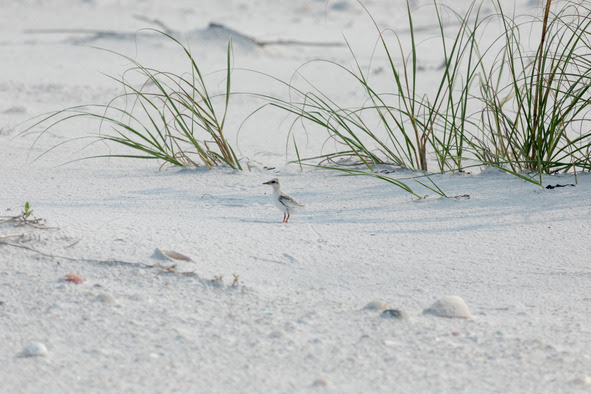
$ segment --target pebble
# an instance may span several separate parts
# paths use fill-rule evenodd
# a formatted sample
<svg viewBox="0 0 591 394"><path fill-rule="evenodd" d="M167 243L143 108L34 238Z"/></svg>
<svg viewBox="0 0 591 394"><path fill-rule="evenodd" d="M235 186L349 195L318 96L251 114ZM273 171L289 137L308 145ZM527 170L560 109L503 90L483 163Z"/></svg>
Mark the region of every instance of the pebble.
<svg viewBox="0 0 591 394"><path fill-rule="evenodd" d="M409 318L408 314L405 312L398 309L386 309L381 313L381 317L387 318L391 318L399 320L408 320Z"/></svg>
<svg viewBox="0 0 591 394"><path fill-rule="evenodd" d="M23 357L47 356L48 352L46 347L43 343L39 342L31 342L23 348L20 354Z"/></svg>

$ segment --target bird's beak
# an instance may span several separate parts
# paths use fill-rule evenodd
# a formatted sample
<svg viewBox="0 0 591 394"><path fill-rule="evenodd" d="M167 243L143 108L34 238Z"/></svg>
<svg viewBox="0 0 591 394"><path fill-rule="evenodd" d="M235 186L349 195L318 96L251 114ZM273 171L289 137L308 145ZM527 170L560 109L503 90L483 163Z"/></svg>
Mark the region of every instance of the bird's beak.
<svg viewBox="0 0 591 394"><path fill-rule="evenodd" d="M269 181L267 182L262 183L265 185L271 184L271 182Z"/></svg>

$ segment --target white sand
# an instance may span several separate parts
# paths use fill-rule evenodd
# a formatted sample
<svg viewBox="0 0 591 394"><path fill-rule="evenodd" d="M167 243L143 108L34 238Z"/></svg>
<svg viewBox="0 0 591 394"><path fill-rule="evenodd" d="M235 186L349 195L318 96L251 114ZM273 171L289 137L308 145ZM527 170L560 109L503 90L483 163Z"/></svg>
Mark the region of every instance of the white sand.
<svg viewBox="0 0 591 394"><path fill-rule="evenodd" d="M366 62L376 39L368 18L354 2L287 2L270 0L210 2L196 10L193 1L156 2L151 0L123 6L116 1L3 1L0 12L11 18L0 26L1 77L0 82L0 216L17 216L26 200L51 229L0 224L0 237L23 232L27 238L3 238L43 253L0 244L0 393L123 392L527 392L591 392L591 241L591 176L579 173L578 186L546 190L491 169L476 175L439 175L432 177L450 196L469 195L470 199L444 199L422 189L423 201L373 179L333 177L331 172L284 165L286 126L281 115L270 113L247 123L238 138L242 156L251 160L252 171L159 169L157 162L108 159L83 161L56 167L72 158L106 152L101 144L77 154L78 146L67 145L29 165L26 158L37 134L16 137L15 125L39 113L84 103L103 103L117 93L117 86L98 72L120 75L129 65L118 58L73 42L89 35L29 33L25 29L100 29L132 33L149 25L132 16L155 18L191 36L191 47L208 71L224 68L225 39L200 40L198 32L214 20L262 40L285 39L339 41L344 31ZM286 78L309 58L327 57L348 65L352 60L344 48L251 47L235 42L235 66L253 68ZM177 50L161 39L139 40L138 58L183 71L184 62ZM307 205L284 226L263 182L278 176L288 193ZM421 312L446 294L463 297L471 311L472 319L446 319ZM75 122L59 126L33 147L32 158L52 146L92 130ZM381 25L404 23L405 14L381 1L367 1ZM376 298L409 315L408 321L381 317L379 312L362 308ZM125 35L86 43L135 54L135 42ZM257 103L237 95L229 128L234 131ZM150 257L156 248L173 250L192 258L193 262L168 262ZM41 342L48 351L46 356L22 357L21 351L32 342ZM340 88L337 76L325 76L322 66L309 71L330 87ZM544 179L545 184L574 184L572 175ZM242 89L261 88L259 79L243 76ZM66 274L77 273L85 282L77 285L63 280ZM440 58L426 65L425 79L432 78ZM432 27L433 21L417 10L417 23ZM310 135L310 151L319 146L325 136ZM146 265L176 266L176 273Z"/></svg>

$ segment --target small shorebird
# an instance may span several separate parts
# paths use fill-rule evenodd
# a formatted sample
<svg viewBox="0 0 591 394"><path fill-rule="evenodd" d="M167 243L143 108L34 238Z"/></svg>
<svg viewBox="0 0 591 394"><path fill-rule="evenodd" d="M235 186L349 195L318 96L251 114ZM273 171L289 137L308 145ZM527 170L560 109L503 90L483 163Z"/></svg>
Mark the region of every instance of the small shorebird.
<svg viewBox="0 0 591 394"><path fill-rule="evenodd" d="M278 178L273 178L273 179L262 184L269 185L273 187L273 201L276 206L280 210L284 213L283 223L288 223L289 217L290 219L290 214L299 209L305 206L281 190L281 184Z"/></svg>

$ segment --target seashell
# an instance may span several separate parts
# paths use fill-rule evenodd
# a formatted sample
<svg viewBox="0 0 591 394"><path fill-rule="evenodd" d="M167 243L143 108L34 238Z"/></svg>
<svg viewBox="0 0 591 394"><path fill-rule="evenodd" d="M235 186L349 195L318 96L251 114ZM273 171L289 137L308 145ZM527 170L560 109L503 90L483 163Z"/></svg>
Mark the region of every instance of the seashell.
<svg viewBox="0 0 591 394"><path fill-rule="evenodd" d="M182 254L172 250L156 248L152 256L151 257L156 259L165 260L177 260L188 261L188 262L192 261L192 259Z"/></svg>
<svg viewBox="0 0 591 394"><path fill-rule="evenodd" d="M21 357L26 357L47 356L48 351L46 347L43 343L39 342L32 342L30 343L24 347L20 354Z"/></svg>
<svg viewBox="0 0 591 394"><path fill-rule="evenodd" d="M75 284L79 284L83 283L83 280L79 275L71 273L72 274L69 274L65 275L65 280L66 282L70 282Z"/></svg>
<svg viewBox="0 0 591 394"><path fill-rule="evenodd" d="M389 308L389 305L383 301L379 300L376 299L368 303L363 309L373 311L381 311L385 310Z"/></svg>
<svg viewBox="0 0 591 394"><path fill-rule="evenodd" d="M465 302L461 297L457 296L447 296L440 299L433 304L428 308L423 311L423 314L432 314L440 317L455 318L472 318L468 307Z"/></svg>
<svg viewBox="0 0 591 394"><path fill-rule="evenodd" d="M380 316L386 318L391 318L401 320L408 320L409 318L408 314L405 312L398 309L387 309L382 312Z"/></svg>

